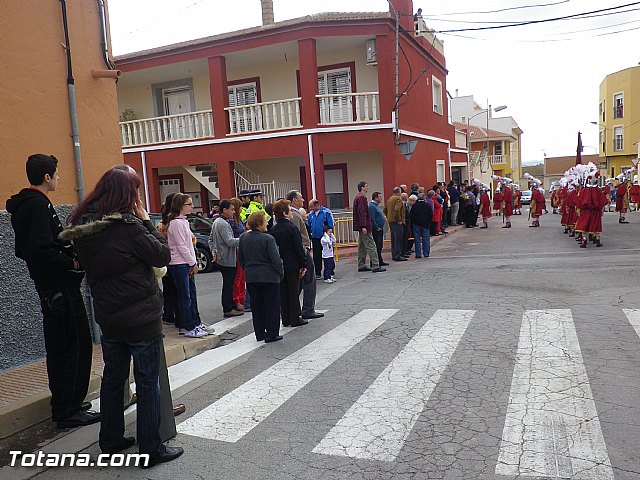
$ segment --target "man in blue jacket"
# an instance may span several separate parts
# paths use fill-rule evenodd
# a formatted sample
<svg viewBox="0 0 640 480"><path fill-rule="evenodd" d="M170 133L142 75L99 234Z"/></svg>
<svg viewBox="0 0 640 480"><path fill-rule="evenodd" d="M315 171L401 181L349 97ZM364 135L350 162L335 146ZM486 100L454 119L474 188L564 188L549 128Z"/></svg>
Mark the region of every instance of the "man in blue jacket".
<svg viewBox="0 0 640 480"><path fill-rule="evenodd" d="M373 238L376 245L377 252L380 266L386 266L390 264L383 261L381 254L384 237L384 228L386 220L383 212L379 205L382 201L382 195L379 191L372 194L372 200L369 204L369 209L373 227Z"/></svg>
<svg viewBox="0 0 640 480"><path fill-rule="evenodd" d="M326 207L322 206L318 200L312 199L309 203L311 210L308 216L307 223L311 230L313 259L316 279L321 279L322 267L323 267L321 239L323 238L325 224L332 229L334 228L334 218L332 212Z"/></svg>

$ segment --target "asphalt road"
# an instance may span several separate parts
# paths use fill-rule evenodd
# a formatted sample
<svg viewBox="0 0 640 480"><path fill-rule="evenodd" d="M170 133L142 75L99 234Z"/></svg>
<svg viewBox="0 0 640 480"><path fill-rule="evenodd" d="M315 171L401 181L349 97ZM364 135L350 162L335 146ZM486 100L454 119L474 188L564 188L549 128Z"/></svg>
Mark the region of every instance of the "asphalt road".
<svg viewBox="0 0 640 480"><path fill-rule="evenodd" d="M183 458L144 472L134 468L52 469L38 475L37 479L113 478L192 479L364 479L456 479L559 478L607 480L640 479L640 324L638 280L640 213L630 214L631 225L619 225L615 213L605 215L604 247L580 249L575 241L562 233L558 215L544 215L541 228L527 228L526 211L507 231L496 216L487 230L465 229L435 245L430 258L392 264L384 274L357 273L353 259L338 262L336 284L318 284L318 309L327 310L325 317L287 332L283 341L259 347L253 339L249 322L223 335L230 360L212 356L182 367L191 375L176 391L175 400L187 404L187 413L177 418L179 435L169 443L186 448ZM198 275L199 302L204 321L220 321L219 274ZM248 354L234 355L233 344L249 346ZM95 456L100 452L95 444L85 450Z"/></svg>

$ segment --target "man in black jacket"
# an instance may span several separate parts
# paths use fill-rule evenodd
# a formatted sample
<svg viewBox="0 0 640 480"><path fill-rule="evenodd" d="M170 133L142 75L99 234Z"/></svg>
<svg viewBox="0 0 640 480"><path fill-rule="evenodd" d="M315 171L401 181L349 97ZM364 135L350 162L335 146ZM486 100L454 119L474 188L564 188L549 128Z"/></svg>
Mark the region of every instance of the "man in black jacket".
<svg viewBox="0 0 640 480"><path fill-rule="evenodd" d="M415 258L429 257L430 253L430 227L433 216L433 203L426 203L424 193L419 193L417 202L412 207L410 213L411 223L413 227L413 233L415 241ZM432 189L429 193L433 193Z"/></svg>
<svg viewBox="0 0 640 480"><path fill-rule="evenodd" d="M33 280L40 299L43 316L44 335L53 421L57 422L59 428L68 428L92 424L100 420L99 414L88 411L91 404L84 401L88 388L91 364L92 344L84 302L79 288L84 274L70 243L59 240L58 235L64 229L47 194L55 191L59 180L56 157L36 153L28 158L26 166L27 175L31 186L12 196L6 203L6 209L11 215L11 221L15 234L15 255L26 261L30 276Z"/></svg>

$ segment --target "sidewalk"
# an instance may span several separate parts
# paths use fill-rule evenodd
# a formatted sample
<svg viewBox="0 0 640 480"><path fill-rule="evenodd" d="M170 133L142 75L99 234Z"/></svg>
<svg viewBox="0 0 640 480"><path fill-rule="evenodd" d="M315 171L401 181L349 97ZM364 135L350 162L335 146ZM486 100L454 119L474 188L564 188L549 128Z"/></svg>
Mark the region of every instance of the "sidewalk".
<svg viewBox="0 0 640 480"><path fill-rule="evenodd" d="M45 360L30 364L0 373L0 439L4 439L12 435L51 417L50 396ZM168 366L174 365L199 354L218 345L220 339L216 334L196 339L188 338L178 335L177 329L165 326L164 347ZM87 399L92 400L98 397L104 363L103 365L101 346L96 345L93 351L92 371Z"/></svg>
<svg viewBox="0 0 640 480"><path fill-rule="evenodd" d="M344 258L357 257L358 253L358 249L357 245L348 245L350 246L338 247L336 249L337 262ZM465 229L464 225L448 226L447 229L447 235L443 235L432 237L430 238L431 246L447 238L452 234L461 229ZM382 251L384 253L391 253L391 244L389 240L385 240ZM385 261L389 260L388 257Z"/></svg>

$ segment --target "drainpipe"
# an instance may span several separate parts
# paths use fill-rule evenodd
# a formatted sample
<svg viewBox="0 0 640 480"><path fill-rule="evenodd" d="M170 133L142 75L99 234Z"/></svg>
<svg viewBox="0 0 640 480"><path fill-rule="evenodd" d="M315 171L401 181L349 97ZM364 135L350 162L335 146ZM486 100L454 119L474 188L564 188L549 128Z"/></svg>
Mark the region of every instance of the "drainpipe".
<svg viewBox="0 0 640 480"><path fill-rule="evenodd" d="M312 198L317 198L316 193L316 180L315 175L314 154L312 140L312 135L308 135L308 149L310 161L310 173L312 192Z"/></svg>
<svg viewBox="0 0 640 480"><path fill-rule="evenodd" d="M77 188L79 201L84 200L84 188L83 171L80 147L80 142L78 128L78 120L74 80L72 71L72 67L70 46L68 28L66 4L66 0L60 0L61 4L63 24L65 37L65 49L67 57L67 65L68 75L67 80L72 130L71 134L74 148L74 155L76 167Z"/></svg>

